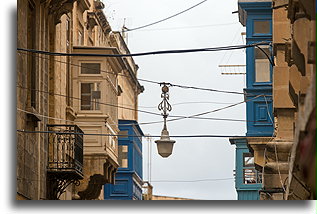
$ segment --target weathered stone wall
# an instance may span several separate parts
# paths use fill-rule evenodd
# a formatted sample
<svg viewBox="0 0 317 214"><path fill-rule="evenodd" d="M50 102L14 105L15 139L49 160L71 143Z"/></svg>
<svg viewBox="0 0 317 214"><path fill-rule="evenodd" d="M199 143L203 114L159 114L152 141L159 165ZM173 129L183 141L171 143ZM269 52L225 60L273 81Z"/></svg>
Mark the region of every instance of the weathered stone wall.
<svg viewBox="0 0 317 214"><path fill-rule="evenodd" d="M46 118L38 115L48 115L48 95L42 91L48 91L48 61L35 56L35 65L36 85L35 90L36 101L35 106L31 107L30 95L31 97L30 73L30 69L29 65L30 59L28 59L29 54L25 52L17 52L17 112L17 129L21 130L36 131L44 130L46 122ZM37 200L45 198L46 194L46 175L47 151L45 135L40 133L31 133L17 132L17 194L23 198ZM48 43L47 14L44 8L44 4L39 1L18 0L17 26L17 47L22 48L31 48L28 41L33 39L35 42L32 47L36 49L48 50ZM28 15L29 1L33 5L35 13L35 26L28 22ZM28 31L31 27L35 29L35 38L29 38ZM21 197L16 198L21 199Z"/></svg>
<svg viewBox="0 0 317 214"><path fill-rule="evenodd" d="M273 73L273 99L275 123L276 128L274 140L266 145L266 163L264 167L263 182L263 186L264 190L268 190L268 194L261 192L261 199L266 200L282 200L293 199L300 200L312 198L312 189L307 184L303 176L303 171L300 162L299 142L304 131L310 114L315 106L315 39L315 24L314 15L309 8L315 8L313 1L273 0L273 41L275 65Z"/></svg>

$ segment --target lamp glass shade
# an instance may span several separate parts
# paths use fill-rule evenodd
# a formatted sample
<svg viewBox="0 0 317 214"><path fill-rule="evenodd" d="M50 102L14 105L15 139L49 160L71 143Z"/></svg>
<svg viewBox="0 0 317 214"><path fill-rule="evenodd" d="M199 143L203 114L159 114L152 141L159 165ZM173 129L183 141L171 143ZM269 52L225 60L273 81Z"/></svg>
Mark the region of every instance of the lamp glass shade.
<svg viewBox="0 0 317 214"><path fill-rule="evenodd" d="M175 142L174 140L156 140L155 143L157 144L157 148L158 152L160 155L161 156L165 158L170 156L172 154L173 146Z"/></svg>

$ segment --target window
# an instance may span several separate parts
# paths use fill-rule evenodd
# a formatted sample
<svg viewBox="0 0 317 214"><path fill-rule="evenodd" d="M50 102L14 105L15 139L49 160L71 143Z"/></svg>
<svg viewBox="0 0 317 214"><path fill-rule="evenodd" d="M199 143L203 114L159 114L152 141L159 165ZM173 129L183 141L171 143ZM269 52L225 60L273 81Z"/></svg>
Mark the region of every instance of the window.
<svg viewBox="0 0 317 214"><path fill-rule="evenodd" d="M243 156L243 160L244 158L243 162L243 166L246 167L253 167L254 165L254 157L249 153L244 153Z"/></svg>
<svg viewBox="0 0 317 214"><path fill-rule="evenodd" d="M267 46L260 46L260 48L255 47L255 82L269 82L271 81L270 68L270 64L269 60L265 54L264 55L263 50L269 57L270 55L269 47Z"/></svg>
<svg viewBox="0 0 317 214"><path fill-rule="evenodd" d="M262 174L255 169L254 164L254 158L251 153L243 153L243 184L252 184L261 183L262 181Z"/></svg>
<svg viewBox="0 0 317 214"><path fill-rule="evenodd" d="M124 168L128 168L128 145L119 145L118 158L118 160L120 167Z"/></svg>
<svg viewBox="0 0 317 214"><path fill-rule="evenodd" d="M100 106L99 104L101 96L100 85L100 83L81 83L81 110L100 110Z"/></svg>
<svg viewBox="0 0 317 214"><path fill-rule="evenodd" d="M255 169L244 169L243 172L244 184L251 184L256 183L256 173Z"/></svg>
<svg viewBox="0 0 317 214"><path fill-rule="evenodd" d="M128 131L126 130L124 131L119 131L119 134L118 134L120 138L128 138Z"/></svg>
<svg viewBox="0 0 317 214"><path fill-rule="evenodd" d="M270 21L268 20L256 20L253 22L254 26L254 34L269 34L271 33L270 26Z"/></svg>
<svg viewBox="0 0 317 214"><path fill-rule="evenodd" d="M100 68L100 66L101 68L100 63L81 63L81 73L84 74L100 74L101 70Z"/></svg>

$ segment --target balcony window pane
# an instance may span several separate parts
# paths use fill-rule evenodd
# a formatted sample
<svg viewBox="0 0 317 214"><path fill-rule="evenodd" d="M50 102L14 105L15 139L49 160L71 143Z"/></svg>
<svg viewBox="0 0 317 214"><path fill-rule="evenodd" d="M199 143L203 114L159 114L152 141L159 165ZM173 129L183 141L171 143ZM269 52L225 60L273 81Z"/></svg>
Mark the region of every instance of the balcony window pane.
<svg viewBox="0 0 317 214"><path fill-rule="evenodd" d="M128 131L119 131L119 135L121 135L118 137L123 138L127 138L128 136Z"/></svg>
<svg viewBox="0 0 317 214"><path fill-rule="evenodd" d="M100 74L100 63L81 63L81 73L84 74Z"/></svg>
<svg viewBox="0 0 317 214"><path fill-rule="evenodd" d="M94 110L100 110L100 102L101 96L100 83L95 83L94 86L94 90L92 92L92 97L94 104Z"/></svg>
<svg viewBox="0 0 317 214"><path fill-rule="evenodd" d="M128 146L126 145L119 145L118 150L118 160L120 167L125 168L129 167L128 166Z"/></svg>
<svg viewBox="0 0 317 214"><path fill-rule="evenodd" d="M81 83L81 110L90 110L91 108L91 95L92 83Z"/></svg>
<svg viewBox="0 0 317 214"><path fill-rule="evenodd" d="M91 92L92 84L90 83L82 83L81 86L81 92L84 93L90 93Z"/></svg>
<svg viewBox="0 0 317 214"><path fill-rule="evenodd" d="M254 33L257 34L270 34L270 21L266 20L257 20L255 21L254 22Z"/></svg>
<svg viewBox="0 0 317 214"><path fill-rule="evenodd" d="M270 63L267 57L259 48L255 48L255 82L269 82L271 81L270 74ZM268 47L261 47L268 55L269 56L270 56L269 49Z"/></svg>
<svg viewBox="0 0 317 214"><path fill-rule="evenodd" d="M248 165L253 165L254 163L254 157L245 157L245 164Z"/></svg>
<svg viewBox="0 0 317 214"><path fill-rule="evenodd" d="M100 83L81 83L81 110L100 110L100 104L101 94L100 87Z"/></svg>
<svg viewBox="0 0 317 214"><path fill-rule="evenodd" d="M257 178L256 170L254 168L252 169L244 169L243 172L244 184L253 184L257 182L256 178Z"/></svg>

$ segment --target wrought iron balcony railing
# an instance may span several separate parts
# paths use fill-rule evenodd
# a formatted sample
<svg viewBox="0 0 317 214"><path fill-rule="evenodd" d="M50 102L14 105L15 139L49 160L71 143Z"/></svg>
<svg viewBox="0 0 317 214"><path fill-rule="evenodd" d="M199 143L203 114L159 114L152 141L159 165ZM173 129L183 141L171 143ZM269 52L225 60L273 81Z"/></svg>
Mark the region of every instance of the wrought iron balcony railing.
<svg viewBox="0 0 317 214"><path fill-rule="evenodd" d="M49 133L48 136L48 167L47 169L50 174L57 178L66 179L83 179L83 131L76 125L47 125Z"/></svg>

